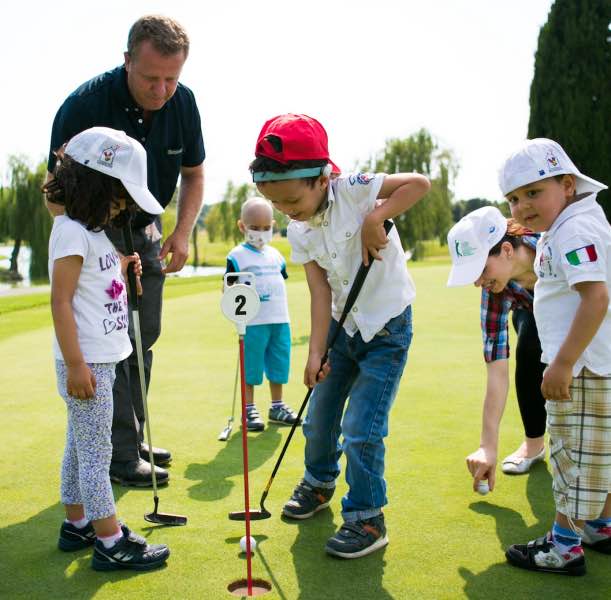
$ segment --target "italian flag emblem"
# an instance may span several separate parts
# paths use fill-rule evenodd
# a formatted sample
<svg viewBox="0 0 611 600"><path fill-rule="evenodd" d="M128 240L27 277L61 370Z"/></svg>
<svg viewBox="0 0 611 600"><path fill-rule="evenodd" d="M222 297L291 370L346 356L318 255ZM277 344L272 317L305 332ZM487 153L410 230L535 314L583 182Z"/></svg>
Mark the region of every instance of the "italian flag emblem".
<svg viewBox="0 0 611 600"><path fill-rule="evenodd" d="M570 265L576 266L584 263L591 262L595 262L597 259L597 255L595 245L591 244L571 251L565 254L567 260Z"/></svg>

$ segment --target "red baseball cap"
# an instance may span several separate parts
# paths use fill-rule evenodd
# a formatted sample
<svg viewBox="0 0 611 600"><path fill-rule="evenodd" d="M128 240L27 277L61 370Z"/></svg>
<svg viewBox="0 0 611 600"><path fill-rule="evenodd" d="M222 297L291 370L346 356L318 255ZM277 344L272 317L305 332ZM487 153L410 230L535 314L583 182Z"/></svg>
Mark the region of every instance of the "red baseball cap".
<svg viewBox="0 0 611 600"><path fill-rule="evenodd" d="M255 156L269 158L283 164L293 161L327 159L332 167L332 173L341 173L341 171L329 157L327 133L321 123L312 117L302 114L289 114L279 115L267 121L263 126L257 140L255 152ZM281 147L278 151L269 137L273 136L281 140Z"/></svg>

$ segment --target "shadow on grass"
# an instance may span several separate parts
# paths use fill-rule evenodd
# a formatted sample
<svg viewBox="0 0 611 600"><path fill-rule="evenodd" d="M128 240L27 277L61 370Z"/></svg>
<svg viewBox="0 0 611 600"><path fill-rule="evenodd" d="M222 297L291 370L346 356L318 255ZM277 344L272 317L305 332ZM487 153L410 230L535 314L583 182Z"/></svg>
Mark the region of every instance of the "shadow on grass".
<svg viewBox="0 0 611 600"><path fill-rule="evenodd" d="M236 483L230 479L243 473L242 454L242 442L241 431L238 424L227 442L213 442L220 446L220 450L214 458L208 463L190 463L185 472L185 479L199 481L188 489L189 497L201 501L214 501L224 498L229 495ZM249 471L258 468L274 455L282 439L279 427L268 425L263 432L255 434L249 434L248 440L249 462Z"/></svg>
<svg viewBox="0 0 611 600"><path fill-rule="evenodd" d="M525 543L543 535L551 528L555 514L554 504L551 487L552 479L545 463L539 463L528 476L526 494L536 521L531 525L527 524L521 514L510 508L500 507L483 500L472 504L470 508L481 515L492 517L495 521L502 560L479 573L475 573L463 567L459 567L459 573L465 582L464 589L465 596L472 599L507 598L581 597L596 598L608 597L609 576L605 576L606 584L596 581L594 590L590 585L595 582L588 575L588 584L580 577L569 578L556 575L535 573L510 566L504 559L504 552L509 545L517 543ZM598 561L593 556L592 562Z"/></svg>
<svg viewBox="0 0 611 600"><path fill-rule="evenodd" d="M0 598L10 599L25 598L32 600L55 598L70 599L88 599L98 595L101 588L114 582L145 574L129 571L96 572L91 567L92 548L75 552L63 552L57 549L59 529L65 516L62 504L58 501L25 521L0 528ZM115 499L119 499L127 489L114 487ZM133 524L133 530L140 531L140 524Z"/></svg>
<svg viewBox="0 0 611 600"><path fill-rule="evenodd" d="M291 549L295 571L298 582L300 600L310 600L314 598L369 598L377 600L390 600L394 597L383 587L383 579L385 563L384 557L385 553L384 549L365 557L354 560L337 559L326 554L324 549L327 539L335 533L339 524L334 524L334 516L332 510L324 510L304 522L281 518L287 526L297 527L298 532Z"/></svg>

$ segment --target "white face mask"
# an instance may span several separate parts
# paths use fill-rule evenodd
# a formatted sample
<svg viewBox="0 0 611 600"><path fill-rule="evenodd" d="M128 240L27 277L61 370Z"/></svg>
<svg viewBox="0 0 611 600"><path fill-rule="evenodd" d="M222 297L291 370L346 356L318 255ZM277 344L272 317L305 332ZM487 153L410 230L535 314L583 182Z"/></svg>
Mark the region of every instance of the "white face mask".
<svg viewBox="0 0 611 600"><path fill-rule="evenodd" d="M270 243L272 239L272 229L262 231L246 228L245 234L245 238L246 242L258 249L264 248L263 246Z"/></svg>

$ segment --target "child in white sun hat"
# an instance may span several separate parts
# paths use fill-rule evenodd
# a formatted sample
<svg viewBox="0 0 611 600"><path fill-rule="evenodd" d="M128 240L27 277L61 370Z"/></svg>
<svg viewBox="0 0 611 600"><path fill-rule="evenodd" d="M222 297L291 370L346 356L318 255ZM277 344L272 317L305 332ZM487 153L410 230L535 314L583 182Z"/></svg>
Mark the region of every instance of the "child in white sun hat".
<svg viewBox="0 0 611 600"><path fill-rule="evenodd" d="M542 392L546 400L556 515L551 532L527 544L510 546L505 554L512 565L533 570L578 575L585 574L586 567L581 543L600 552L611 554L611 342L611 310L609 304L611 273L611 228L596 200L596 193L607 186L580 172L557 142L540 138L527 141L504 162L499 174L500 186L511 207L512 215L521 223L542 235L537 245L535 272L538 278L535 288L534 311L542 347L542 360L547 366L543 377Z"/></svg>
<svg viewBox="0 0 611 600"><path fill-rule="evenodd" d="M474 211L463 217L448 233L448 244L453 264L448 282L449 286L474 284L482 289L480 312L487 381L483 407L482 428L479 448L467 457L467 466L473 478L473 487L476 491L481 480L487 480L491 491L495 487L499 428L509 389L509 320L510 312L517 337L515 352L515 388L525 433L524 441L517 450L503 460L502 469L505 474L521 474L529 472L532 466L545 458L544 439L546 424L545 402L540 389L544 367L540 360L541 348L533 313L533 290L536 279L533 266L538 235L522 227L512 219L506 219L497 207L489 206Z"/></svg>
<svg viewBox="0 0 611 600"><path fill-rule="evenodd" d="M158 214L164 211L147 188L147 166L145 150L139 143L122 132L103 127L94 127L77 134L59 151L53 179L43 187L48 200L64 206L66 214L55 217L49 243L49 269L51 284L51 307L55 331L54 347L58 389L67 406L67 435L61 475L61 500L65 507L66 519L61 526L58 545L61 551L74 551L94 546L92 567L103 571L119 569L148 570L163 566L169 555L169 549L163 544L151 545L117 520L109 472L112 450L113 387L116 363L128 357L133 352L129 337L126 288L123 274L130 262L135 264L136 275L142 274L139 256L120 257L102 228L138 206L149 213Z"/></svg>

